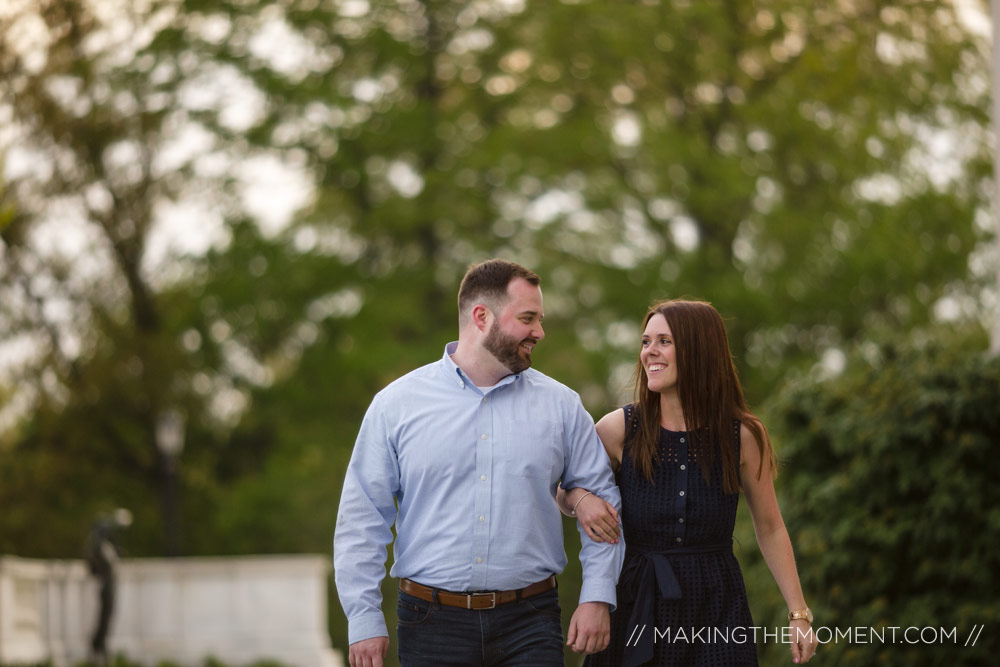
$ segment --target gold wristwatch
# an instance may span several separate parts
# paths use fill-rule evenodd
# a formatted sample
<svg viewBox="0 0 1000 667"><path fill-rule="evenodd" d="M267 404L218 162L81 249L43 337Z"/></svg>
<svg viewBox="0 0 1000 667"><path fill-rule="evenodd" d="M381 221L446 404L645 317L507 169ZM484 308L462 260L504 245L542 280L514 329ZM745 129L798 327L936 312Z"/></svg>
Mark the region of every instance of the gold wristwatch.
<svg viewBox="0 0 1000 667"><path fill-rule="evenodd" d="M802 610L792 611L788 611L788 618L789 622L796 620L806 620L811 625L813 621L813 613L808 607Z"/></svg>

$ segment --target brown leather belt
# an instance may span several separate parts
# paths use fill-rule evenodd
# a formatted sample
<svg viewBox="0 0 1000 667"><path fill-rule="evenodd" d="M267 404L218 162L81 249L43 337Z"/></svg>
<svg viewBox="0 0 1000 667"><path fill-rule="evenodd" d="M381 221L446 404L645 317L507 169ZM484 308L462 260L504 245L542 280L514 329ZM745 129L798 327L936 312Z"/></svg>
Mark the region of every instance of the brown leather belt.
<svg viewBox="0 0 1000 667"><path fill-rule="evenodd" d="M409 579L401 579L399 585L400 590L410 595L429 602L434 602L434 592L437 591L437 602L442 605L474 610L492 609L496 606L537 595L556 588L556 578L554 574L545 579L518 590L469 593L455 593L429 587L420 584Z"/></svg>

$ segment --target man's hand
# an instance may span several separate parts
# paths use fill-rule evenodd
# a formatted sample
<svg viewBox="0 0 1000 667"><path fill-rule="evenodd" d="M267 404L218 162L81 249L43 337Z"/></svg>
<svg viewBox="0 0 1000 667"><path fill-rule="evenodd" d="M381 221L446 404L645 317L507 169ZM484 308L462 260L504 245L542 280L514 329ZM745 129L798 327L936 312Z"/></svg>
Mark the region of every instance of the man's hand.
<svg viewBox="0 0 1000 667"><path fill-rule="evenodd" d="M382 636L367 639L351 644L349 648L349 661L350 667L382 667L385 656L388 650L389 642L388 637Z"/></svg>
<svg viewBox="0 0 1000 667"><path fill-rule="evenodd" d="M603 602L584 602L579 605L573 615L569 626L567 644L575 652L588 654L597 652L606 648L610 639L610 617L608 604Z"/></svg>

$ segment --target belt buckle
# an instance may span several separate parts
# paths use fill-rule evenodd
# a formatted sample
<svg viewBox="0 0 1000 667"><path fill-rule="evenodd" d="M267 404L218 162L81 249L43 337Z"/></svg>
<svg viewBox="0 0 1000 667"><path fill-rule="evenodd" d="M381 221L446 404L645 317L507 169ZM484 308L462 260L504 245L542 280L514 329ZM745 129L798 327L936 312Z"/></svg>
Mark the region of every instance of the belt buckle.
<svg viewBox="0 0 1000 667"><path fill-rule="evenodd" d="M491 593L471 594L467 596L467 609L472 610L472 602L473 598L488 595L490 596L490 606L481 608L477 607L474 609L479 610L485 610L494 609L496 606L496 592L489 592Z"/></svg>

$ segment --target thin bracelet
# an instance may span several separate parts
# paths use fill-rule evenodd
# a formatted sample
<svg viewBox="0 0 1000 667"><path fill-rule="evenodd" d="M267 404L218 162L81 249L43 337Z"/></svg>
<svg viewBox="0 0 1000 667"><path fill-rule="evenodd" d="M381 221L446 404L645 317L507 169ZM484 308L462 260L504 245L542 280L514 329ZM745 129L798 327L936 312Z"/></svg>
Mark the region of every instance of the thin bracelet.
<svg viewBox="0 0 1000 667"><path fill-rule="evenodd" d="M590 495L593 495L593 492L588 491L579 499L573 507L571 511L571 516L576 516L576 510L579 505L583 499Z"/></svg>

